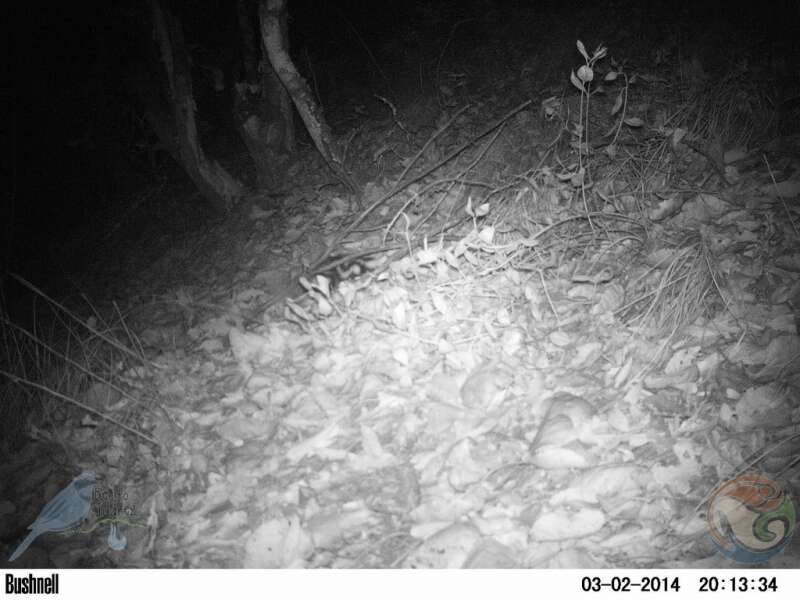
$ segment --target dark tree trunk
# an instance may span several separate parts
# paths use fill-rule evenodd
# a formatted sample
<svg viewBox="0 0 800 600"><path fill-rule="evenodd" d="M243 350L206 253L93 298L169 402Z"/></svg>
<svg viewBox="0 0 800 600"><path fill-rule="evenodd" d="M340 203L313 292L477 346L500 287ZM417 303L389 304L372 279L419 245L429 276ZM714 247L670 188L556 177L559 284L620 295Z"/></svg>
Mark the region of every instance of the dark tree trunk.
<svg viewBox="0 0 800 600"><path fill-rule="evenodd" d="M146 118L162 144L185 170L205 199L221 212L228 212L237 198L242 195L242 185L216 161L205 156L198 137L195 115L195 103L192 90L190 57L185 45L181 26L178 20L160 7L157 0L151 0L156 36L167 81L167 98L171 111L158 101L158 93L146 86L137 90L144 101Z"/></svg>
<svg viewBox="0 0 800 600"><path fill-rule="evenodd" d="M354 192L358 192L358 187L344 168L341 150L330 129L307 83L298 72L290 57L289 52L286 22L287 13L285 0L261 0L259 8L259 20L261 36L265 57L269 60L273 70L288 93L316 147L334 174Z"/></svg>
<svg viewBox="0 0 800 600"><path fill-rule="evenodd" d="M255 5L247 0L240 0L238 6L240 33L242 40L244 73L248 80L235 84L234 116L240 135L247 147L255 166L259 186L268 189L278 189L283 184L287 163L295 150L295 133L291 101L286 90L266 57L258 62L256 50ZM286 14L285 10L280 24L282 37L288 41Z"/></svg>

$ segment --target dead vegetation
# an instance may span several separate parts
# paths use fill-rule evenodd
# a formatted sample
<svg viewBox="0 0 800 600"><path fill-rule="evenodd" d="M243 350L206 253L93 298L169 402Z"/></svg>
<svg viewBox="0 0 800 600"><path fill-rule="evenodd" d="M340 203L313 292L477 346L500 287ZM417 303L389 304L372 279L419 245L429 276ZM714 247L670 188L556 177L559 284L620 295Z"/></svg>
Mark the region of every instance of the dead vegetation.
<svg viewBox="0 0 800 600"><path fill-rule="evenodd" d="M448 86L438 92L444 107L435 127L426 131L411 113L393 109L380 137L354 133L347 146L353 156L368 157L381 173L359 198L313 180L315 166L298 169L297 180L312 182L280 198L258 194L217 230L187 242L187 280L150 298L131 295L129 308L78 315L23 281L34 302L49 306L48 330L2 316L4 426L44 445L56 445L73 465L102 465L108 481L140 490L129 550L108 560L117 565L291 567L517 567L692 566L724 564L698 530L715 484L756 469L796 492L799 412L797 324L797 212L784 198L798 194L796 158L770 148L780 132L773 98L741 62L718 78L695 71L667 80L660 71L613 62L602 45L590 54L578 43L584 65L563 77L572 86L536 100L498 104L513 83L472 93L456 103ZM387 256L363 275L331 284L325 270L367 255ZM160 279L161 263L147 273Z"/></svg>

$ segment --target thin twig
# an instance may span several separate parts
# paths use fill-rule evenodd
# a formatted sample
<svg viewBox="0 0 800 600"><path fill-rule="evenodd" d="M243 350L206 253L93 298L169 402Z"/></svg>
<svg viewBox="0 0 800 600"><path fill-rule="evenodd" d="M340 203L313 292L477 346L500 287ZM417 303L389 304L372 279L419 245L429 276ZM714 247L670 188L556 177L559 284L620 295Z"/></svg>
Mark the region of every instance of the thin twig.
<svg viewBox="0 0 800 600"><path fill-rule="evenodd" d="M12 382L29 386L49 394L94 415L119 427L157 446L162 446L159 442L153 438L81 402L43 385L17 376L0 368L0 374L9 378Z"/></svg>
<svg viewBox="0 0 800 600"><path fill-rule="evenodd" d="M397 181L392 187L389 192L375 201L362 212L334 241L323 253L312 267L312 270L316 270L330 255L335 247L346 237L370 214L377 208L397 193L415 181L412 180L401 186L404 178L408 172L434 140L438 138L455 120L459 115L467 109L469 105L466 105L458 111L441 127L435 132L431 136L428 140L409 163L403 171Z"/></svg>
<svg viewBox="0 0 800 600"><path fill-rule="evenodd" d="M767 167L777 196L780 200L783 208L786 214L787 219L791 225L796 237L800 236L800 235L788 208L784 197L779 192L773 171L769 162L765 154L761 155Z"/></svg>
<svg viewBox="0 0 800 600"><path fill-rule="evenodd" d="M456 113L443 127L438 130L418 153L413 160L403 172L397 182L390 191L375 201L362 212L342 233L337 236L332 244L325 250L312 267L311 271L317 269L330 255L339 243L351 233L366 217L396 194L418 181L426 177L457 156L467 148L502 124L511 117L531 104L532 100L527 100L514 108L491 124L472 138L458 147L438 162L420 174L403 183L403 179L413 164L417 161L429 144L449 126L462 111L466 110L466 106Z"/></svg>
<svg viewBox="0 0 800 600"><path fill-rule="evenodd" d="M437 97L442 105L441 96L440 74L441 64L445 53L453 38L456 29L461 25L468 22L476 20L471 18L467 18L455 23L452 27L445 43L439 55L436 66L434 78L436 87Z"/></svg>
<svg viewBox="0 0 800 600"><path fill-rule="evenodd" d="M23 328L4 317L0 317L4 323L25 336L54 355L80 371L89 377L107 386L117 392L124 397L139 404L140 400L122 388L111 381L93 372L88 368L62 353Z"/></svg>
<svg viewBox="0 0 800 600"><path fill-rule="evenodd" d="M120 351L139 361L145 362L144 358L122 344L117 340L97 330L89 325L63 305L50 297L45 292L15 273L8 274L36 294L42 297L89 331Z"/></svg>
<svg viewBox="0 0 800 600"><path fill-rule="evenodd" d="M338 7L336 7L337 12L342 19L353 32L359 42L367 54L370 60L377 70L380 76L385 82L390 93L393 97L395 95L390 81L378 63L374 55L356 27L345 15L343 11Z"/></svg>

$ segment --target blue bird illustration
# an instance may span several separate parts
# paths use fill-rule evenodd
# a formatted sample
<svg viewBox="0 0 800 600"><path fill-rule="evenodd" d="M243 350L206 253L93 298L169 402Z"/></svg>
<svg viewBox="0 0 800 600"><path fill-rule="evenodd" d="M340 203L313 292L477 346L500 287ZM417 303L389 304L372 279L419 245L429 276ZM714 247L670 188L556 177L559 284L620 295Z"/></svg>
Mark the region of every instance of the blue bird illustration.
<svg viewBox="0 0 800 600"><path fill-rule="evenodd" d="M30 532L9 558L10 563L21 555L37 537L44 533L53 532L63 532L79 526L88 516L91 506L93 490L97 480L96 473L88 471L79 475L44 506L36 520L29 526Z"/></svg>

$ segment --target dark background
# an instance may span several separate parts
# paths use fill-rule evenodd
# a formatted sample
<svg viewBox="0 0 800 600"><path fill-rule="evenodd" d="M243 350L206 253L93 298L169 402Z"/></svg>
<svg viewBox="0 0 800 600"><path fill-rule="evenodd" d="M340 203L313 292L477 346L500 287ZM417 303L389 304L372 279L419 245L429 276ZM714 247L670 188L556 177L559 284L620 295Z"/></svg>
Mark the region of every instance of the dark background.
<svg viewBox="0 0 800 600"><path fill-rule="evenodd" d="M536 93L537 85L576 66L575 39L583 39L589 48L602 42L615 52L646 65L656 44L679 37L682 47L701 56L706 70L719 69L739 55L774 66L776 86L796 86L800 3L789 1L757 3L667 1L473 1L403 2L289 0L291 49L298 68L314 87L337 134L352 126L346 113L359 98L368 108L376 102L372 94L382 94L403 106L434 92L420 82L420 65L430 70L441 57L446 69L466 69L481 77L519 73L521 57L527 57L534 69L521 89ZM56 264L71 236L90 228L98 212L127 203L161 178L190 194L191 186L165 153L152 150L154 136L147 129L128 83L131 70L152 64L154 46L148 3L124 1L96 3L57 3L46 9L16 7L12 39L11 109L5 134L9 152L6 200L0 219L4 241L0 250L3 266L49 282L67 270L89 269L96 256L83 265L79 257L70 256L67 264ZM194 61L221 65L228 80L240 72L235 2L164 2L181 19ZM199 115L209 154L221 159L244 152L228 118L231 95L214 93L202 69L197 68L194 83Z"/></svg>

